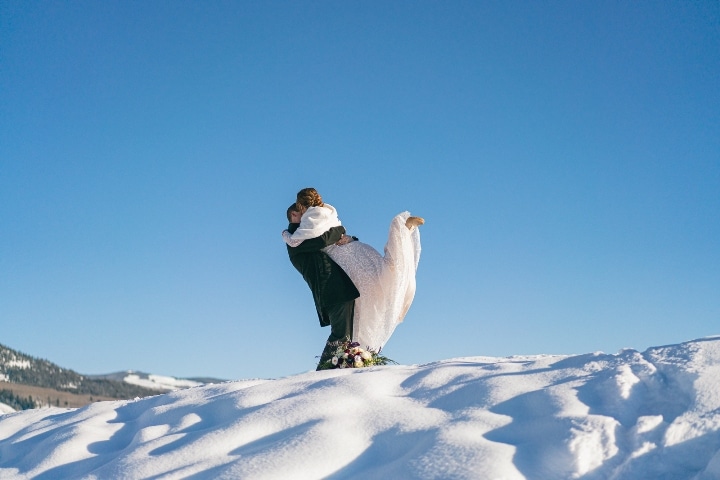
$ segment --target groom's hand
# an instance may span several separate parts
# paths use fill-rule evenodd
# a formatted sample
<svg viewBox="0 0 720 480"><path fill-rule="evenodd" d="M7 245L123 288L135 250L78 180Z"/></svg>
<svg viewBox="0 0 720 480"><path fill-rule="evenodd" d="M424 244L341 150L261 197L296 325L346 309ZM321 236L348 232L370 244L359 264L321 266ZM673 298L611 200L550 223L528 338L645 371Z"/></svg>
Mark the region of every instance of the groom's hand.
<svg viewBox="0 0 720 480"><path fill-rule="evenodd" d="M347 235L343 234L339 241L334 244L339 246L341 245L344 245L352 241L352 237L351 237Z"/></svg>

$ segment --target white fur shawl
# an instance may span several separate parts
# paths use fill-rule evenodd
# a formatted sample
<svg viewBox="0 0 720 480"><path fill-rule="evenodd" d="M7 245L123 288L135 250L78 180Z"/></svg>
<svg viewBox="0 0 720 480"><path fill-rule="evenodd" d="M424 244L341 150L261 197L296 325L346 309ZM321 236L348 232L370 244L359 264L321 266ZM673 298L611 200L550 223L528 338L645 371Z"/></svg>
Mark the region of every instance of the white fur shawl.
<svg viewBox="0 0 720 480"><path fill-rule="evenodd" d="M335 208L326 203L321 207L309 207L302 216L300 224L297 230L291 235L285 235L286 231L283 236L286 242L291 246L297 246L304 240L314 238L320 236L332 227L340 226L341 224Z"/></svg>

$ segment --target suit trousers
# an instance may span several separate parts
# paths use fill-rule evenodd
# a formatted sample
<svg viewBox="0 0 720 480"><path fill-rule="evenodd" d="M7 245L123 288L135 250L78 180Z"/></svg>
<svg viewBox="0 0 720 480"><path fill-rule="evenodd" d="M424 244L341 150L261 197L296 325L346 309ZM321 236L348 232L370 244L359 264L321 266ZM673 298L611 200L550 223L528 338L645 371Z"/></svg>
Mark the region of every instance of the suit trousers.
<svg viewBox="0 0 720 480"><path fill-rule="evenodd" d="M340 342L351 339L353 331L353 322L355 300L333 305L323 308L330 321L331 332L329 336L325 347L321 355L318 365L318 371L320 365L331 359L336 349L338 342Z"/></svg>

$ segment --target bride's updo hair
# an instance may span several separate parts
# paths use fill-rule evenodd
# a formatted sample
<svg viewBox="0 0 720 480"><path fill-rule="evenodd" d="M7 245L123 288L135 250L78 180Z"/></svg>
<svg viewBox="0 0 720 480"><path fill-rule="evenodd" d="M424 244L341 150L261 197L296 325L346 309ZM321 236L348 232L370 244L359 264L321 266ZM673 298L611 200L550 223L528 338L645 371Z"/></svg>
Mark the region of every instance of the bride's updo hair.
<svg viewBox="0 0 720 480"><path fill-rule="evenodd" d="M302 189L298 193L296 202L299 207L303 207L303 211L304 210L310 207L320 207L324 205L322 198L315 188L310 187Z"/></svg>

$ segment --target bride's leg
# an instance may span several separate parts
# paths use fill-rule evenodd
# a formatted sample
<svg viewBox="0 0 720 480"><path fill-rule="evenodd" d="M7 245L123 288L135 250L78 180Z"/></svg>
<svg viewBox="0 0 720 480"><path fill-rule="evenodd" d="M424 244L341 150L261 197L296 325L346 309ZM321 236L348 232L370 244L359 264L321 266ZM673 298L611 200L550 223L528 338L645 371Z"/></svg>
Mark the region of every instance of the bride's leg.
<svg viewBox="0 0 720 480"><path fill-rule="evenodd" d="M388 235L388 239L384 249L384 255L387 266L394 269L397 268L403 269L403 263L409 258L415 259L415 250L419 249L419 244L416 244L415 239L419 239L419 233L416 227L424 223L423 218L410 216L410 212L406 211L397 215L392 219ZM412 255L409 254L413 251Z"/></svg>
<svg viewBox="0 0 720 480"><path fill-rule="evenodd" d="M420 253L420 234L417 225L422 224L410 220L415 219L423 220L419 217L411 217L409 212L403 212L392 219L388 237L388 241L385 247L385 265L382 281L387 292L392 292L389 301L394 311L395 322L400 323L407 312L414 297L415 289L415 275L419 261ZM408 223L413 223L412 229L407 228Z"/></svg>

